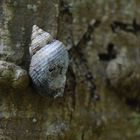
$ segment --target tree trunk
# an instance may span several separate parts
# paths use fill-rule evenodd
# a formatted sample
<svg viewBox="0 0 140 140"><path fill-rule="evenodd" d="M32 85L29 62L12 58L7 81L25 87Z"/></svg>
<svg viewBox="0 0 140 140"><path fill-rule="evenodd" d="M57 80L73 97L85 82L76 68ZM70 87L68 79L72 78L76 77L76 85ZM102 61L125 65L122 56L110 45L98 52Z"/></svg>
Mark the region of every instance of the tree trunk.
<svg viewBox="0 0 140 140"><path fill-rule="evenodd" d="M140 29L140 3L136 0L131 1L125 0L122 1L102 0L41 0L36 1L32 0L0 0L0 58L7 66L8 75L3 81L1 72L3 67L0 65L0 139L11 140L56 140L60 139L67 140L90 140L94 139L98 140L115 139L139 139L140 135L139 102L140 98L139 94L140 72L140 35L139 37ZM9 79L14 77L9 72L8 67L15 69L15 72L20 69L25 74L24 70L28 71L30 61L29 50L32 26L35 24L51 34L56 38L63 42L66 46L70 48L69 52L70 60L69 68L67 74L67 82L63 98L52 99L43 97L36 92L32 84L32 81L25 76L24 81L11 88L11 82Z"/></svg>

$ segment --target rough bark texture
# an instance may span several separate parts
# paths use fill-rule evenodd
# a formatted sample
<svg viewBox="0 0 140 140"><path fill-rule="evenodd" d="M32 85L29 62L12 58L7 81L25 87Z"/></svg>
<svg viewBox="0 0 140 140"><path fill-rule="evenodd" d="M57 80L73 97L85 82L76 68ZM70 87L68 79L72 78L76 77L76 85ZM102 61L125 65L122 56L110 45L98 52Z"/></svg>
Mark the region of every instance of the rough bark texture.
<svg viewBox="0 0 140 140"><path fill-rule="evenodd" d="M63 42L67 47L71 48L69 52L71 61L67 75L67 83L65 91L65 97L54 99L45 98L36 93L31 83L25 88L18 88L21 90L15 90L17 85L22 86L22 82L16 85L12 84L15 77L11 75L11 68L4 73L0 65L0 139L11 140L64 140L88 140L97 139L95 140L120 139L135 140L140 139L140 116L139 112L140 90L139 83L140 85L140 21L140 0L134 0L132 1L126 0L54 0L0 0L0 58L7 68L9 61L12 69L17 65L28 71L30 60L28 49L29 48L32 25L36 24Z"/></svg>

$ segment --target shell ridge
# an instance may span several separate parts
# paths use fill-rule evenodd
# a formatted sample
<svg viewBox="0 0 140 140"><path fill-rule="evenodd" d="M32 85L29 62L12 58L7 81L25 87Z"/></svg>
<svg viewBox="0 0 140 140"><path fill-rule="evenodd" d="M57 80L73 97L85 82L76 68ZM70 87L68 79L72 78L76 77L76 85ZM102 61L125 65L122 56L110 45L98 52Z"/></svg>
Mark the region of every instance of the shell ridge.
<svg viewBox="0 0 140 140"><path fill-rule="evenodd" d="M53 61L56 61L57 60L59 55L62 54L63 54L63 50L61 49L57 52L57 56L55 58L54 55L55 57L55 52L51 53L51 59L48 59L48 55L45 55L44 58L46 62L46 64L44 62L44 65L42 61L42 67L44 67L47 63L49 63ZM37 64L38 65L37 61L32 67L34 66L34 68ZM42 60L38 61L41 62L41 61ZM41 66L40 69L41 71ZM68 57L68 54L67 55Z"/></svg>

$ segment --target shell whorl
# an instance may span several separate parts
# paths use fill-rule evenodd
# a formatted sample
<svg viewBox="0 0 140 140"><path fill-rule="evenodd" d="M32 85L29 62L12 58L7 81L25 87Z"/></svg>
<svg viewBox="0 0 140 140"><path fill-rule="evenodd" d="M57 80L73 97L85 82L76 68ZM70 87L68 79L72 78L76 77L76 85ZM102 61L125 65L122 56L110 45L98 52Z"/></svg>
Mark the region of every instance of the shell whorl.
<svg viewBox="0 0 140 140"><path fill-rule="evenodd" d="M33 54L31 60L30 66L29 73L34 85L40 94L51 97L55 97L62 96L64 92L65 85L66 79L66 74L68 67L69 61L68 52L66 48L63 43L57 40L54 40L51 35L36 26L33 27L32 37L31 35L32 40L30 48L30 50ZM42 39L38 39L41 34Z"/></svg>
<svg viewBox="0 0 140 140"><path fill-rule="evenodd" d="M31 40L31 44L29 50L31 56L35 54L36 52L49 43L53 41L53 37L48 33L44 31L36 25L33 25L32 32Z"/></svg>

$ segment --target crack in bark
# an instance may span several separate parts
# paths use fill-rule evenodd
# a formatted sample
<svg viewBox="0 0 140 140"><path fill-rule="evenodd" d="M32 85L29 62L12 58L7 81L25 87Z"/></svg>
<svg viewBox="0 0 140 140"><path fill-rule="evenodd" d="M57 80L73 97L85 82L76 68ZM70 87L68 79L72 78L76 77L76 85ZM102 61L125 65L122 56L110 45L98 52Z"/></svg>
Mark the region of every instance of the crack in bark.
<svg viewBox="0 0 140 140"><path fill-rule="evenodd" d="M84 140L85 132L86 131L83 131L81 136L81 140Z"/></svg>
<svg viewBox="0 0 140 140"><path fill-rule="evenodd" d="M138 24L137 23L136 19L134 19L132 24L120 22L121 21L113 21L113 23L111 25L112 31L115 33L119 31L120 30L124 30L122 31L133 33L131 34L138 35L140 32L140 25Z"/></svg>
<svg viewBox="0 0 140 140"><path fill-rule="evenodd" d="M92 20L88 25L88 27L86 31L83 35L82 37L77 44L78 45L73 46L71 50L70 50L72 53L72 57L74 57L74 53L76 55L74 60L75 66L76 64L79 71L80 69L81 77L82 75L84 81L85 81L87 86L89 90L90 96L89 103L91 99L95 101L99 99L99 95L96 94L96 86L94 80L94 78L87 63L87 61L85 57L84 56L82 48L85 49L85 47L87 43L91 38L91 34L94 32L95 28L96 28L100 25L101 21L96 20ZM76 61L77 59L77 63Z"/></svg>
<svg viewBox="0 0 140 140"><path fill-rule="evenodd" d="M91 40L91 34L94 32L95 28L99 27L99 26L101 22L101 21L93 19L92 21L91 19L91 21L88 25L86 32L84 33L82 37L76 45L75 44L76 47L81 49L81 45L84 46L82 45L86 45L89 40Z"/></svg>
<svg viewBox="0 0 140 140"><path fill-rule="evenodd" d="M114 48L114 44L113 43L109 43L107 47L107 53L99 53L98 55L100 60L103 61L109 61L116 58L117 54L116 50Z"/></svg>
<svg viewBox="0 0 140 140"><path fill-rule="evenodd" d="M68 39L67 44L68 48L72 48L69 51L70 56L71 60L71 63L69 67L71 67L70 69L72 70L74 75L78 82L80 81L84 83L88 90L88 91L90 94L85 96L88 96L88 103L89 105L91 101L95 101L100 98L98 96L96 93L96 88L94 80L94 78L87 63L88 63L83 53L83 50L88 42L91 38L91 36L96 28L100 25L100 21L96 20L92 20L88 25L86 32L84 33L82 37L76 45L73 42L72 24L73 20L73 16L70 10L69 4L64 0L59 0L59 12L58 25L58 29L57 36L61 37L65 37L67 35ZM76 103L76 99L74 99L73 100L73 108L74 107ZM75 92L76 85L73 90ZM65 35L65 36L64 36L63 32L64 30ZM75 95L71 95L74 97L75 98ZM75 94L74 92L73 94Z"/></svg>

